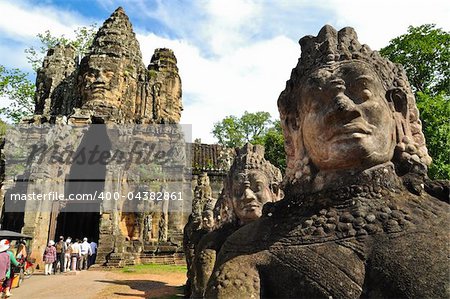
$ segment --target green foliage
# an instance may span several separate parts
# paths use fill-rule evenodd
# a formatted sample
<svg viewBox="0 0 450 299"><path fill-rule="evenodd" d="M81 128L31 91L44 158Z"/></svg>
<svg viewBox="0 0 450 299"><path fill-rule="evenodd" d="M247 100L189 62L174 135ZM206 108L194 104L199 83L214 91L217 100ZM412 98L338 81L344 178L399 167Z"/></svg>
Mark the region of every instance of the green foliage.
<svg viewBox="0 0 450 299"><path fill-rule="evenodd" d="M435 95L442 91L446 91L449 95L450 83L450 34L441 29L435 28L435 24L426 24L417 27L409 26L407 33L391 40L389 45L380 50L380 54L388 58L392 61L402 64L408 76L408 78L415 92L422 92Z"/></svg>
<svg viewBox="0 0 450 299"><path fill-rule="evenodd" d="M0 114L5 115L9 119L15 123L19 122L22 118L33 114L34 108L35 85L28 79L28 74L18 69L8 69L0 64L0 97L5 97L12 101L9 106L0 109ZM86 27L80 27L74 30L75 36L73 40L67 39L64 35L57 37L53 36L49 30L37 35L41 43L41 45L38 50L33 47L26 49L27 57L28 61L36 72L42 64L43 58L47 51L58 44L64 44L62 45L72 44L75 49L79 59L86 54L92 44L97 28L96 23Z"/></svg>
<svg viewBox="0 0 450 299"><path fill-rule="evenodd" d="M428 173L431 178L436 179L450 179L450 101L449 96L442 93L435 96L432 96L419 92L416 97L417 105L420 110L424 135L426 136L426 140L429 153L433 160Z"/></svg>
<svg viewBox="0 0 450 299"><path fill-rule="evenodd" d="M53 36L49 30L47 30L43 33L36 34L41 44L38 49L31 47L25 50L25 53L28 53L27 58L33 69L33 70L37 71L41 67L43 59L49 49L54 47L59 44L66 45L71 44L75 48L77 56L81 59L89 50L91 46L96 33L98 29L95 23L87 27L83 26L78 28L74 30L75 36L73 40L67 38L63 35L59 36Z"/></svg>
<svg viewBox="0 0 450 299"><path fill-rule="evenodd" d="M381 54L392 61L403 65L416 97L428 149L433 162L429 170L429 176L433 179L450 179L450 131L449 127L450 115L449 101L450 93L450 34L440 29L436 29L434 24L426 24L418 27L409 26L407 33L392 40L388 46L380 50Z"/></svg>
<svg viewBox="0 0 450 299"><path fill-rule="evenodd" d="M212 133L219 141L218 143L227 147L239 147L248 142L259 144L263 144L263 137L267 131L268 127L271 123L269 112L262 112L250 113L245 111L243 116L239 118L235 116L227 116L220 122L215 123Z"/></svg>
<svg viewBox="0 0 450 299"><path fill-rule="evenodd" d="M281 122L278 120L274 122L273 127L269 128L267 132L263 138L264 142L263 144L265 148L265 156L266 160L270 161L274 166L278 167L283 174L286 167L286 156L284 148L284 137L282 133Z"/></svg>
<svg viewBox="0 0 450 299"><path fill-rule="evenodd" d="M265 158L269 161L283 172L286 167L286 158L284 150L284 138L282 132L281 125L279 120L274 122L270 121L270 114L267 112L248 113L247 110L242 117L238 118L235 116L228 116L221 121L222 122L215 123L213 133L215 137L219 140L219 144L228 147L240 147L249 142L253 144L262 144L265 148Z"/></svg>
<svg viewBox="0 0 450 299"><path fill-rule="evenodd" d="M33 114L34 110L34 101L35 85L27 78L28 74L18 69L8 69L1 65L0 66L0 97L6 97L13 101L7 106L0 109L0 114L6 115L11 120L16 123L20 121L21 118Z"/></svg>
<svg viewBox="0 0 450 299"><path fill-rule="evenodd" d="M0 121L0 138L4 137L8 128L8 124L4 122L1 119Z"/></svg>

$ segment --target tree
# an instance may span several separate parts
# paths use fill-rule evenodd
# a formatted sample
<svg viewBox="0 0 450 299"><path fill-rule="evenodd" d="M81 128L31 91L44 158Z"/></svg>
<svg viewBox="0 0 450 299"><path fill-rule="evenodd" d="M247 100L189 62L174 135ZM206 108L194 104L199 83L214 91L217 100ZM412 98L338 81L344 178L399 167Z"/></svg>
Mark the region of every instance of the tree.
<svg viewBox="0 0 450 299"><path fill-rule="evenodd" d="M286 165L286 158L284 150L284 138L282 132L281 125L279 120L272 122L270 119L270 114L267 112L248 113L247 110L242 117L230 116L225 117L221 122L215 123L214 127L213 134L219 141L219 144L228 147L239 147L243 145L247 142L254 144L262 144L265 148L265 158L282 171L284 172Z"/></svg>
<svg viewBox="0 0 450 299"><path fill-rule="evenodd" d="M239 147L243 145L247 142L259 144L263 142L262 138L268 130L268 126L271 124L270 113L266 112L262 112L250 113L245 111L242 117L238 118L235 116L227 116L220 122L215 123L212 133L218 140L221 145L228 147Z"/></svg>
<svg viewBox="0 0 450 299"><path fill-rule="evenodd" d="M449 95L450 83L450 34L438 28L433 24L426 24L417 27L409 26L407 33L391 40L388 45L380 50L380 54L388 58L392 61L402 64L407 74L414 91L435 95L445 90Z"/></svg>
<svg viewBox="0 0 450 299"><path fill-rule="evenodd" d="M58 36L53 36L49 30L47 30L43 33L36 34L41 44L38 50L33 47L29 47L24 52L28 54L27 57L28 61L32 67L35 72L41 67L43 59L49 49L54 47L59 44L66 45L71 44L75 48L75 52L80 60L87 53L88 53L93 42L93 40L98 29L95 23L85 27L86 26L80 27L74 30L75 35L75 39L67 39L64 35Z"/></svg>
<svg viewBox="0 0 450 299"><path fill-rule="evenodd" d="M440 29L436 29L434 24L427 24L418 27L408 26L408 33L400 36L390 41L389 45L381 49L380 53L392 61L403 65L416 97L428 149L433 160L429 170L429 176L433 179L448 179L450 175L450 130L449 126L450 106L450 34Z"/></svg>
<svg viewBox="0 0 450 299"><path fill-rule="evenodd" d="M419 92L416 97L417 105L420 110L424 135L426 136L426 141L430 156L433 158L433 162L429 170L429 177L436 179L446 179L450 178L450 102L447 96L443 92L435 96L431 96L424 93Z"/></svg>
<svg viewBox="0 0 450 299"><path fill-rule="evenodd" d="M286 156L284 146L284 137L282 131L281 124L282 123L278 120L273 123L273 127L269 128L267 132L263 138L263 144L265 148L265 158L278 168L284 173L286 166Z"/></svg>
<svg viewBox="0 0 450 299"><path fill-rule="evenodd" d="M5 136L8 126L8 124L1 120L0 121L0 142L2 142L1 139L2 138Z"/></svg>
<svg viewBox="0 0 450 299"><path fill-rule="evenodd" d="M16 123L25 116L32 115L34 111L34 100L35 86L28 78L28 74L18 69L6 69L4 66L0 65L0 97L10 98L11 102L7 107L0 108L0 114L6 115L10 120Z"/></svg>
<svg viewBox="0 0 450 299"><path fill-rule="evenodd" d="M0 114L4 115L9 119L15 123L19 122L23 117L34 114L34 105L35 85L29 79L29 74L17 69L8 69L0 64L0 97L7 97L12 103L8 106L0 109ZM93 41L97 28L97 24L93 24L87 27L80 27L74 30L75 38L71 40L67 38L63 35L58 37L52 35L49 30L37 35L41 44L38 51L33 47L26 49L27 57L28 61L35 72L41 67L44 56L49 49L59 44L67 45L69 43L73 45L77 54L79 59L87 53Z"/></svg>

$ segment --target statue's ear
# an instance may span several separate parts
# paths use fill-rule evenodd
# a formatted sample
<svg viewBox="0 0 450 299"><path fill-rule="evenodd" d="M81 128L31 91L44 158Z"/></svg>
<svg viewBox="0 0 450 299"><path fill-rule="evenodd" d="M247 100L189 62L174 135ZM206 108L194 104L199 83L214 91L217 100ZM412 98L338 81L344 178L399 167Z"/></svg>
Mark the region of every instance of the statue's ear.
<svg viewBox="0 0 450 299"><path fill-rule="evenodd" d="M386 98L390 104L391 102L395 111L401 113L404 118L408 117L407 116L408 109L407 96L403 90L399 88L394 88L389 90L388 90L386 94Z"/></svg>
<svg viewBox="0 0 450 299"><path fill-rule="evenodd" d="M279 184L277 183L273 183L271 186L271 188L273 196L273 201L277 201L283 199L285 195L283 191L279 188Z"/></svg>
<svg viewBox="0 0 450 299"><path fill-rule="evenodd" d="M285 196L285 195L284 191L280 189L279 192L278 200L282 200Z"/></svg>

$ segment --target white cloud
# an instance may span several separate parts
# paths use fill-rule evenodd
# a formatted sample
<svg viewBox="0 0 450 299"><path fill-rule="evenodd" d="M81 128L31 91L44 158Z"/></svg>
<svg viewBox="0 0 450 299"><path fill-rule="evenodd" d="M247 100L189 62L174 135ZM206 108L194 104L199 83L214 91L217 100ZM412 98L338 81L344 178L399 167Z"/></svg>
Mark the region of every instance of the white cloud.
<svg viewBox="0 0 450 299"><path fill-rule="evenodd" d="M375 1L345 0L347 1L329 0L328 5L335 8L335 24L338 28L349 26L354 27L358 35L360 42L367 44L373 49L379 49L387 45L391 39L406 33L408 26L417 26L429 23L435 23L445 30L449 30L450 26L450 20L449 16L450 8L450 1L432 0L424 1L420 0L400 1L383 0Z"/></svg>
<svg viewBox="0 0 450 299"><path fill-rule="evenodd" d="M20 1L14 2L0 2L0 11L2 11L2 16L0 19L0 32L12 39L24 41L33 38L38 34L50 29L53 35L63 35L70 36L75 28L85 24L89 24L89 20L76 13L62 10L49 6L42 6Z"/></svg>
<svg viewBox="0 0 450 299"><path fill-rule="evenodd" d="M390 39L405 33L408 25L420 25L426 23L435 23L446 31L450 28L448 15L450 2L434 0L425 1L411 0L407 2L382 0L374 2L355 0L326 0L309 1L203 0L194 1L98 0L99 5L111 11L121 4L131 19L141 46L145 64L148 64L155 48L166 47L173 49L177 58L183 86L183 104L182 123L193 124L193 138L201 137L204 142L214 141L210 133L214 123L229 115L242 115L245 110L252 112L267 111L274 117L278 117L276 101L300 55L298 39L305 35L316 35L323 25L330 24L339 29L346 26L354 27L361 41L374 49L387 45ZM55 6L36 6L24 1L6 3L0 2L0 10L5 17L0 20L0 33L10 39L30 44L36 34L50 28L52 33L70 35L75 27L88 25L93 22L75 12L61 10ZM18 46L1 45L0 54L7 55L11 61L23 61L23 50L8 56L8 52L16 51ZM157 31L147 27L149 22L163 24Z"/></svg>
<svg viewBox="0 0 450 299"><path fill-rule="evenodd" d="M0 46L0 57L3 58L0 64L1 64L8 68L18 68L25 72L32 73L32 69L27 61L24 49L29 46L22 43L17 44L13 44L1 43Z"/></svg>
<svg viewBox="0 0 450 299"><path fill-rule="evenodd" d="M35 2L23 1L0 1L0 9L2 16L0 19L0 55L4 60L0 63L9 68L19 68L24 71L32 73L31 66L27 63L26 55L24 51L31 46L37 49L41 46L37 34L49 30L53 36L59 36L63 35L69 38L73 38L75 29L83 26L87 26L95 22L93 20L86 18L76 12L63 10L45 3L37 6Z"/></svg>
<svg viewBox="0 0 450 299"><path fill-rule="evenodd" d="M149 61L154 48L167 47L173 49L177 58L183 87L183 101L184 109L181 122L193 125L193 138L200 137L203 142L214 142L210 133L213 128L213 123L217 122L229 115L241 115L246 110L251 112L262 111L269 111L273 117L278 118L278 112L276 103L280 92L284 89L285 82L288 78L291 70L295 66L299 53L298 46L291 40L282 36L236 49L233 54L207 59L201 56L199 49L187 42L165 39L152 34L139 34L138 36L146 65Z"/></svg>

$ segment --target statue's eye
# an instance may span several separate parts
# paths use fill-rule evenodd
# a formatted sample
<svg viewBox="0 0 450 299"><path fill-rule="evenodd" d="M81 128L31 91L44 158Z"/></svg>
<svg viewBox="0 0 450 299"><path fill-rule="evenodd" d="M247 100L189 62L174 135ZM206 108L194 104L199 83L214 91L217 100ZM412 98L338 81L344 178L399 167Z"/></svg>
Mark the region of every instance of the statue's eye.
<svg viewBox="0 0 450 299"><path fill-rule="evenodd" d="M346 93L356 104L360 104L370 99L372 95L371 87L371 81L365 77L362 77L357 79L348 85L347 91Z"/></svg>
<svg viewBox="0 0 450 299"><path fill-rule="evenodd" d="M112 71L106 71L104 74L105 77L109 79L110 79L114 76L114 72Z"/></svg>
<svg viewBox="0 0 450 299"><path fill-rule="evenodd" d="M86 78L95 78L95 74L92 72L87 72L85 75Z"/></svg>
<svg viewBox="0 0 450 299"><path fill-rule="evenodd" d="M262 182L258 182L256 185L256 191L259 192L263 190L264 188L264 184Z"/></svg>

